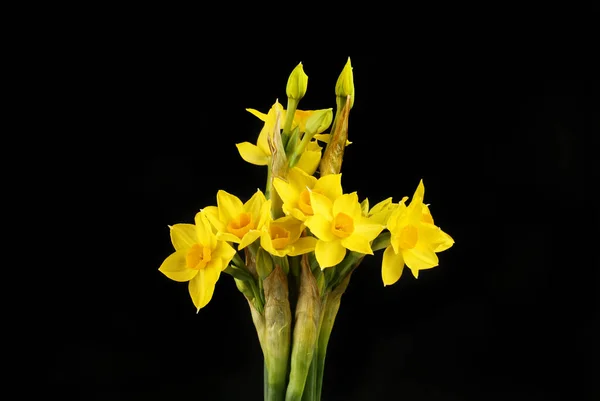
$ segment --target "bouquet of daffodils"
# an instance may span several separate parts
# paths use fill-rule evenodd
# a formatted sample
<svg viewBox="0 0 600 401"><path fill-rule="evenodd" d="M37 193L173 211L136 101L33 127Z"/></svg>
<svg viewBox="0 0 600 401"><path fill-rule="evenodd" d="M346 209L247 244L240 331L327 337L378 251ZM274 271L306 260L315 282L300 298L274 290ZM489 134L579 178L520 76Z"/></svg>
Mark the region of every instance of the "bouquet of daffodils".
<svg viewBox="0 0 600 401"><path fill-rule="evenodd" d="M287 101L286 110L277 100L266 114L253 109L247 110L264 122L256 143L244 142L236 145L244 161L268 168L264 194L260 189L246 202L223 190L217 191L216 206L206 206L196 214L194 224L176 224L170 227L170 237L175 250L158 269L171 280L189 283L189 294L198 311L209 303L222 272L232 276L239 290L247 300L264 357L264 400L309 401L321 399L326 351L342 295L347 287L352 273L366 256L383 249L382 276L384 286L399 280L406 265L416 278L418 272L438 265L437 253L450 248L454 241L436 225L424 200L424 184L420 182L408 204L408 196L395 203L391 197L371 207L367 198L360 200L356 192L344 193L340 173L344 151L348 144L349 115L356 98L352 68L349 58L335 85L336 109L302 110L297 107L306 93L308 78L301 63L290 74L286 87Z"/></svg>

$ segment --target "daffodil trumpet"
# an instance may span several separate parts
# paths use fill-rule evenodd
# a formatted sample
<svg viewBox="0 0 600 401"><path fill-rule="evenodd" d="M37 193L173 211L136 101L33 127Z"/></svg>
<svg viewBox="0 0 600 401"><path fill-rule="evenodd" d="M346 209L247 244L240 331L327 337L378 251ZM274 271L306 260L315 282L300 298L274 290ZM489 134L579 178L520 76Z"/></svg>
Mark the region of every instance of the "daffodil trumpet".
<svg viewBox="0 0 600 401"><path fill-rule="evenodd" d="M263 397L265 401L321 401L326 353L342 298L356 269L377 252L381 257L381 276L383 287L397 283L407 268L414 278L439 265L438 253L453 247L454 240L435 223L429 205L424 201L425 185L421 179L412 196L396 197L397 188L388 188L393 194L371 206L368 198L361 198L358 191L345 192L342 183L342 163L348 140L350 112L355 100L353 71L349 58L335 85L336 112L331 108L300 110L297 106L307 93L308 78L300 62L290 75L286 86L287 110L276 100L266 113L253 109L246 110L262 121L263 125L255 143L245 142L235 144L242 159L250 164L268 167L265 188L241 198L225 189L217 190L213 204L198 209L192 222L175 224L168 227L173 250L160 265L159 271L171 280L186 283L196 314L209 305L223 272L232 277L236 287L247 302L263 355ZM327 144L324 150L319 143Z"/></svg>

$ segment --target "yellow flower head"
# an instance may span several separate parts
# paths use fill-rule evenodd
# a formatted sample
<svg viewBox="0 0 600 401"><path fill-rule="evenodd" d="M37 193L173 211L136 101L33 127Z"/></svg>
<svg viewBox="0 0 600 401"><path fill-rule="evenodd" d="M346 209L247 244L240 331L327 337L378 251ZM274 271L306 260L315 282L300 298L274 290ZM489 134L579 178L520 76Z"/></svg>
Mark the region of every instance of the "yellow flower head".
<svg viewBox="0 0 600 401"><path fill-rule="evenodd" d="M217 206L210 206L203 209L202 213L206 215L211 224L217 229L217 238L221 240L238 243L238 250L242 249L252 243L260 237L260 233L262 228L270 217L270 211L271 201L266 199L263 193L259 189L244 205L239 198L220 189L217 194Z"/></svg>
<svg viewBox="0 0 600 401"><path fill-rule="evenodd" d="M322 194L333 201L342 195L341 178L341 174L332 174L320 177L319 179L306 173L299 168L295 167L288 172L287 181L280 178L275 178L273 184L283 202L283 210L286 215L293 215L297 220L305 221L308 216L312 216L314 212L311 205L311 199L310 195L311 191Z"/></svg>
<svg viewBox="0 0 600 401"><path fill-rule="evenodd" d="M346 249L365 254L373 254L370 244L384 228L381 224L374 223L367 217L363 216L356 192L339 196L333 202L326 196L314 191L310 191L311 206L314 214L306 219L305 224L318 239L315 249L315 256L322 269L336 265L342 261L346 253Z"/></svg>
<svg viewBox="0 0 600 401"><path fill-rule="evenodd" d="M316 240L313 236L300 237L304 229L304 224L300 221L291 216L285 216L267 223L264 228L261 237L261 247L268 252L273 255L282 257L286 255L295 256L315 250Z"/></svg>
<svg viewBox="0 0 600 401"><path fill-rule="evenodd" d="M265 123L259 135L256 145L246 142L240 143L236 145L241 156L244 160L252 164L259 165L268 165L271 156L271 152L268 143L268 136L273 134L277 119L277 115L279 112L281 122L285 121L286 116L286 112L278 101L272 107L267 114L262 113L254 109L246 109ZM306 148L296 166L300 168L307 173L312 175L316 170L320 162L322 153L322 149L316 141L312 141ZM305 132L307 120L316 110L296 110L294 116L292 128L298 127L300 133Z"/></svg>
<svg viewBox="0 0 600 401"><path fill-rule="evenodd" d="M189 224L176 224L170 227L170 235L175 252L166 258L158 270L171 279L180 282L189 282L188 289L194 304L198 311L202 308L211 300L216 283L219 278L221 271L225 270L236 251L227 243L217 239L208 220L202 213L198 213L195 218L195 225Z"/></svg>
<svg viewBox="0 0 600 401"><path fill-rule="evenodd" d="M409 267L415 277L418 277L418 271L431 268L437 266L439 262L436 253L447 249L452 246L454 242L452 238L438 227L433 224L433 219L427 205L423 204L424 186L421 180L409 205L405 205L406 197L402 200L390 216L387 225L391 235L390 244L384 251L382 265L382 276L384 285L389 285L394 283L400 278L405 264Z"/></svg>

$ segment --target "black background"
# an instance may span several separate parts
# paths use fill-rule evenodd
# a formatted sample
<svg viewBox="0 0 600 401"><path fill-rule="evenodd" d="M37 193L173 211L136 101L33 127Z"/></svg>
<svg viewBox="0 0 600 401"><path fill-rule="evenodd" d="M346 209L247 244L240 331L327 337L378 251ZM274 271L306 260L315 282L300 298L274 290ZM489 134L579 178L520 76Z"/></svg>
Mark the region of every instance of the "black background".
<svg viewBox="0 0 600 401"><path fill-rule="evenodd" d="M170 36L130 32L106 43L101 36L85 45L92 49L66 69L74 108L68 129L80 134L69 141L69 163L60 165L65 193L72 194L59 204L62 211L77 217L68 244L70 261L58 277L49 302L54 312L46 325L51 344L45 351L41 374L58 395L86 400L262 400L262 356L246 303L229 276L222 275L210 304L197 315L184 284L171 281L156 270L172 250L166 225L191 221L200 208L214 204L217 190L224 189L245 200L265 184L266 168L245 164L234 145L243 141L255 142L262 123L245 110L248 106L266 112L277 97L284 106L287 74L301 61L309 78L308 91L300 109L335 107L334 84L348 56L352 57L357 97L350 117L349 140L342 170L344 192L356 191L374 203L392 195L395 201L411 195L422 177L434 219L457 243L440 255L440 266L422 273L418 281L406 273L395 285L383 288L380 271L381 253L366 259L353 276L336 321L327 357L323 400L583 400L597 393L597 366L592 341L596 308L595 278L599 260L592 244L596 202L589 189L598 185L593 133L598 134L596 99L600 83L581 67L555 74L528 44L505 49L500 41L458 45L448 39L422 45L408 39L396 48L366 53L351 50L304 53L301 46L290 52L269 50L268 41L209 46L197 49Z"/></svg>

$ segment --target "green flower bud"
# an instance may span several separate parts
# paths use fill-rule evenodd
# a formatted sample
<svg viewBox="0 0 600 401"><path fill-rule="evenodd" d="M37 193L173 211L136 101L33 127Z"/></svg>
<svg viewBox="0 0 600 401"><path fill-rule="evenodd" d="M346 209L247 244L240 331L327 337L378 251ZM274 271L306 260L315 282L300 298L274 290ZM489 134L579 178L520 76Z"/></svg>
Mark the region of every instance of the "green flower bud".
<svg viewBox="0 0 600 401"><path fill-rule="evenodd" d="M241 293L246 296L247 299L251 301L254 299L254 294L250 285L246 282L236 278L234 278L234 279L236 286Z"/></svg>
<svg viewBox="0 0 600 401"><path fill-rule="evenodd" d="M308 78L307 74L304 72L302 63L299 63L294 69L290 75L288 79L286 90L287 97L298 101L303 98L307 90L307 86Z"/></svg>
<svg viewBox="0 0 600 401"><path fill-rule="evenodd" d="M355 90L351 62L349 57L347 62L338 78L335 89L336 96L345 99L350 94L350 108L352 108L354 102L355 94Z"/></svg>
<svg viewBox="0 0 600 401"><path fill-rule="evenodd" d="M311 139L316 134L324 132L331 124L333 119L333 115L332 108L317 110L307 119L306 124L306 135L310 135Z"/></svg>
<svg viewBox="0 0 600 401"><path fill-rule="evenodd" d="M261 279L265 279L273 271L274 267L273 261L269 253L262 248L259 248L257 252L256 259L256 266L257 272L260 278Z"/></svg>

